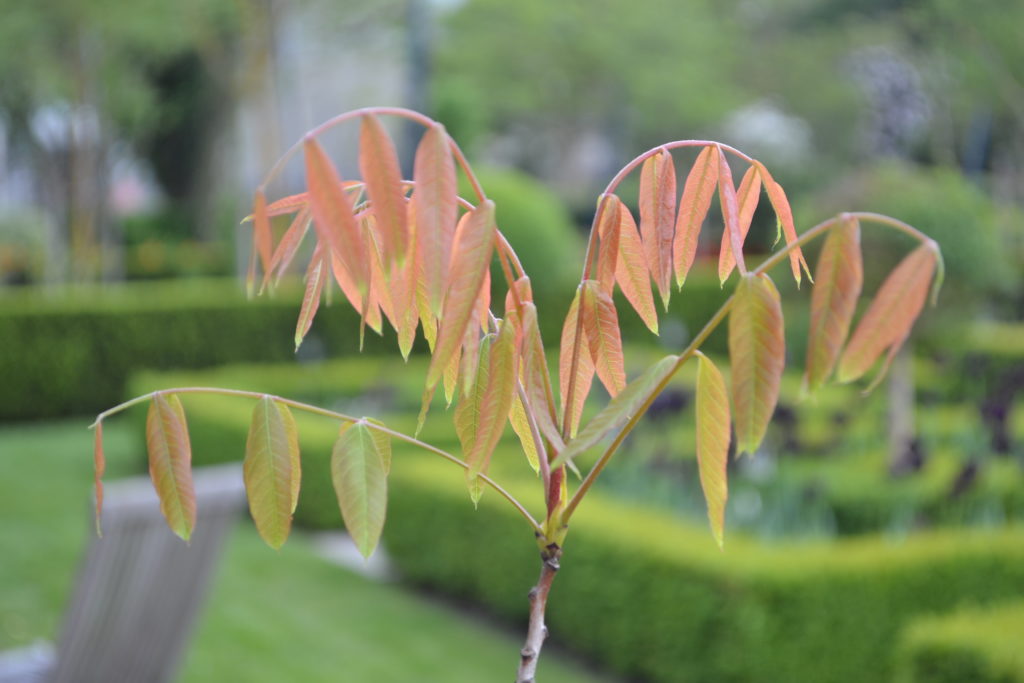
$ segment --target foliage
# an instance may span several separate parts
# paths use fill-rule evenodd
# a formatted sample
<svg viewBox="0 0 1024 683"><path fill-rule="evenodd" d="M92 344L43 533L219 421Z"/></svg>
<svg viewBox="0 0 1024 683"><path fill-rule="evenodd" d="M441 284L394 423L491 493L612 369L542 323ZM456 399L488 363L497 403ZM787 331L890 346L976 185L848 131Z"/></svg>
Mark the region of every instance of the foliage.
<svg viewBox="0 0 1024 683"><path fill-rule="evenodd" d="M277 683L282 680L325 681L336 679L340 670L362 682L401 683L422 678L469 683L499 678L517 644L513 636L478 619L393 585L362 577L324 560L311 539L299 533L268 562L265 545L251 526L241 524L230 535L177 679L189 683L212 683L240 679L253 683ZM71 420L0 426L0 546L4 553L0 568L0 651L56 638L91 527L81 522L88 496L89 446L80 439L87 422ZM141 474L138 453L144 448L136 425L111 423L105 431L110 477L117 478ZM554 653L547 663L554 679L576 683L595 683L600 679ZM401 656L394 656L396 641L403 643Z"/></svg>
<svg viewBox="0 0 1024 683"><path fill-rule="evenodd" d="M449 404L458 397L455 421L462 445L462 458L372 420L256 392L187 386L136 397L97 416L97 431L108 416L143 402L151 405L147 428L150 468L169 526L184 539L190 537L195 515L190 490L188 428L177 395L211 393L254 399L327 417L343 424L333 448L332 475L342 516L365 557L374 551L384 522L392 441L415 445L464 469L469 496L475 505L487 487L510 504L533 530L542 561L541 575L531 595L530 626L516 681L532 683L545 634L544 609L573 515L600 473L675 372L692 357L714 329L728 318L731 414L738 453L758 451L777 401L785 362L784 325L780 296L767 271L787 259L797 285L809 271L801 245L851 221L878 223L910 236L920 245L887 277L840 357L838 376L843 382L858 379L889 352L873 382L879 381L919 315L929 288L935 295L943 277L938 245L908 224L877 214L842 214L798 235L786 193L762 163L733 148L708 141L678 141L653 148L623 167L602 193L588 243L582 277L564 324L560 345L557 395L549 372L529 276L496 222L495 208L462 153L440 124L408 109L370 108L341 114L305 135L272 169L270 178L301 148L308 191L268 202L262 185L256 190L250 223L254 234L248 281L250 291L274 285L308 234L315 241L294 340L300 346L333 279L360 317L360 346L367 326L379 334L386 320L395 331L402 356L408 357L420 325L431 352L416 432L421 430L439 386ZM632 220L615 194L623 178L640 169L638 234L643 258L626 270L646 267L643 291L653 283L667 308L674 279L681 288L691 265L688 245L697 242L712 187L717 192L731 264L720 268L723 286L733 268L739 276L735 292L683 350L628 384L617 310L612 298L616 284L628 294L639 282L616 268L623 230L632 235ZM519 499L488 475L492 457L515 405L519 405L519 437L531 444L544 502L539 522ZM713 418L716 457L703 457L713 533L721 537L720 509L725 497L721 451L728 445L720 377L715 372L714 407L700 400L702 440L707 438ZM762 187L777 218L778 241L785 237L785 248L749 270L742 245ZM316 138L331 128L356 119L360 125L359 164L362 180L344 182ZM401 180L396 150L378 117L401 116L427 129L417 147L412 181ZM586 450L615 435L570 497L566 468L575 469L571 449ZM683 212L677 212L674 150L697 150L699 156L683 186ZM579 433L582 407L597 378L612 401ZM507 290L501 319L493 313L490 265L496 255ZM270 467L271 487L294 499L294 467ZM456 167L468 178L476 204L457 195ZM276 506L281 499L250 490L250 505ZM276 238L269 218L294 214L286 231ZM272 546L283 541L278 524L258 527ZM745 169L739 193L733 181L730 156ZM273 517L279 510L259 509L256 518ZM290 439L276 439L276 447L291 451ZM293 454L282 451L274 459L290 464ZM101 439L97 438L97 471L102 469ZM642 318L649 312L628 296Z"/></svg>
<svg viewBox="0 0 1024 683"><path fill-rule="evenodd" d="M908 683L952 683L962 681L976 681L980 683L1018 683L1024 680L1024 658L1020 646L1020 633L1024 632L1024 602L1017 601L988 608L966 608L949 615L926 617L912 622L903 632L901 646L901 681Z"/></svg>

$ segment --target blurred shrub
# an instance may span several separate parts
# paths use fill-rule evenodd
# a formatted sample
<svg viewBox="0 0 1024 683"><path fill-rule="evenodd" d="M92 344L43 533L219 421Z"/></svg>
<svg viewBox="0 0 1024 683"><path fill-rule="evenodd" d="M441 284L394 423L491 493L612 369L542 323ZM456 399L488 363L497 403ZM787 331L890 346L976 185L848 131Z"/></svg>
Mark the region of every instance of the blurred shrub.
<svg viewBox="0 0 1024 683"><path fill-rule="evenodd" d="M923 618L912 622L904 631L900 649L900 683L1024 683L1024 650L1021 646L1021 637L1024 632L1024 603L1020 601L985 609L963 609L949 615Z"/></svg>
<svg viewBox="0 0 1024 683"><path fill-rule="evenodd" d="M5 389L0 394L0 420L26 419L98 412L123 399L126 379L133 370L149 368L202 367L246 360L283 362L295 358L293 340L299 292L282 290L276 298L262 297L248 303L235 280L196 280L145 283L114 287L81 287L69 290L23 289L0 294L0 375ZM304 351L349 355L358 352L358 316L348 307L337 306L320 311ZM371 334L367 336L367 353L395 347Z"/></svg>
<svg viewBox="0 0 1024 683"><path fill-rule="evenodd" d="M574 517L567 553L551 599L548 621L554 638L620 673L653 681L714 680L846 681L887 680L895 669L894 647L900 630L913 616L949 609L965 601L988 603L1018 594L1024 577L1024 531L1014 528L999 532L944 531L913 536L901 542L880 535L839 542L762 545L735 533L727 534L726 552L719 552L703 525L687 525L667 514L614 501L598 491ZM482 604L503 617L526 621L526 590L533 583L537 567L533 537L515 512L489 493L474 512L458 469L396 441L385 540L389 553L409 580ZM333 390L333 407L355 415L378 415L393 429L412 429L414 414L391 416L376 412L382 385L394 384L391 408L404 404L415 383L388 370L388 363L373 364L349 380L344 368L359 368L352 362L307 369L311 397ZM329 459L337 423L296 414L303 452L303 488L295 520L304 525L337 528L341 522L330 481ZM185 397L197 463L241 458L253 403L228 397ZM301 387L282 368L263 372L254 367L214 373L139 378L132 391L183 383L222 384L241 388L282 386L302 395ZM535 508L541 505L534 477L514 474L528 470L513 445L500 447L493 460L497 476L519 498ZM457 450L446 415L429 420L426 440ZM420 367L409 371L418 385ZM356 382L369 382L361 394Z"/></svg>

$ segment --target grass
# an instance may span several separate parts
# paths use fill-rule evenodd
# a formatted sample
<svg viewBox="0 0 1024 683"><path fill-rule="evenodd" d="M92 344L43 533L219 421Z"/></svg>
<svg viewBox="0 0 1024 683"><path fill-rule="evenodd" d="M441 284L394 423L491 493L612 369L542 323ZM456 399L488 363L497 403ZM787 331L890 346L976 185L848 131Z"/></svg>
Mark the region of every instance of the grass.
<svg viewBox="0 0 1024 683"><path fill-rule="evenodd" d="M210 597L186 658L180 680L194 683L233 680L254 682L364 680L382 683L414 680L477 681L511 678L522 636L394 585L379 584L325 562L314 554L305 538L297 533L279 553L266 548L247 522L232 535L210 593ZM92 526L88 504L92 478L91 439L85 420L0 427L0 650L42 639L54 639ZM141 445L125 423L104 426L109 478L132 474ZM547 650L539 671L545 679L577 683L605 680Z"/></svg>

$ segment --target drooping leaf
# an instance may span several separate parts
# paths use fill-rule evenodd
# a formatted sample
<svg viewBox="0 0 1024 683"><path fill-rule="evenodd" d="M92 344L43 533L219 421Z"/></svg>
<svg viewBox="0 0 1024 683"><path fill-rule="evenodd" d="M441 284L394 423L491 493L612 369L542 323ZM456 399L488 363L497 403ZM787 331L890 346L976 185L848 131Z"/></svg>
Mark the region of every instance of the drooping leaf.
<svg viewBox="0 0 1024 683"><path fill-rule="evenodd" d="M95 499L95 523L97 535L102 537L101 521L101 517L104 492L102 479L106 466L102 440L102 421L98 420L93 427L94 431L94 477Z"/></svg>
<svg viewBox="0 0 1024 683"><path fill-rule="evenodd" d="M596 278L602 289L611 296L615 282L616 269L618 262L620 222L619 212L620 200L614 195L606 195L601 198L598 210L600 214L600 221L598 225L599 240L597 257Z"/></svg>
<svg viewBox="0 0 1024 683"><path fill-rule="evenodd" d="M306 275L306 284L295 333L295 348L298 349L311 326L314 317L318 309L326 276L324 264L324 257L318 248L310 262Z"/></svg>
<svg viewBox="0 0 1024 683"><path fill-rule="evenodd" d="M151 401L146 422L146 438L150 475L159 498L161 511L172 531L184 540L189 540L196 522L196 503L191 471L191 454L189 437L183 407L175 394L156 394Z"/></svg>
<svg viewBox="0 0 1024 683"><path fill-rule="evenodd" d="M651 392L671 375L678 357L670 355L663 358L631 382L579 431L578 435L568 443L551 464L552 469L571 462L573 458L583 453L617 430L641 408Z"/></svg>
<svg viewBox="0 0 1024 683"><path fill-rule="evenodd" d="M481 406L489 382L491 348L494 338L494 334L488 334L481 340L476 361L469 367L463 364L462 371L464 375L468 373L470 390L460 396L454 412L453 420L463 453L464 458L468 460L476 440L479 427Z"/></svg>
<svg viewBox="0 0 1024 683"><path fill-rule="evenodd" d="M830 376L846 340L862 287L863 275L859 222L854 218L848 216L831 229L819 255L811 301L811 311L804 385L809 392L815 392Z"/></svg>
<svg viewBox="0 0 1024 683"><path fill-rule="evenodd" d="M559 378L560 382L560 401L563 424L569 424L569 435L575 438L581 416L584 403L592 385L595 369L590 353L585 329L578 324L582 288L578 289L563 325L560 348ZM570 406L568 396L571 377L574 349L576 354L575 382Z"/></svg>
<svg viewBox="0 0 1024 683"><path fill-rule="evenodd" d="M523 304L533 302L532 286L529 276L524 276L514 281L512 285L508 290L506 294L505 305L505 309L506 314L517 311ZM515 305L517 300L521 306Z"/></svg>
<svg viewBox="0 0 1024 683"><path fill-rule="evenodd" d="M447 406L450 406L455 396L460 373L461 361L461 348L452 358L448 366L444 372L443 381L444 393Z"/></svg>
<svg viewBox="0 0 1024 683"><path fill-rule="evenodd" d="M448 267L452 260L452 248L456 228L457 206L457 188L454 162L446 131L442 125L436 124L427 129L417 148L414 164L415 189L412 195L418 230L418 255L421 260L427 304L435 317L442 317L442 306L448 281Z"/></svg>
<svg viewBox="0 0 1024 683"><path fill-rule="evenodd" d="M450 271L450 280L444 302L444 309L434 353L428 370L427 387L434 387L439 382L448 363L463 340L467 327L472 321L472 313L477 304L493 252L495 227L493 202L486 200L475 209L464 216L458 226Z"/></svg>
<svg viewBox="0 0 1024 683"><path fill-rule="evenodd" d="M408 358L415 340L419 313L417 308L418 262L415 257L417 241L415 218L412 202L406 202L408 241L407 256L403 262L396 264L391 273L390 282L391 297L394 312L399 349L404 359Z"/></svg>
<svg viewBox="0 0 1024 683"><path fill-rule="evenodd" d="M676 182L674 165L671 155L666 149L644 160L641 171L639 197L640 221L640 233L648 266L666 308L669 300L673 260L672 254L676 208Z"/></svg>
<svg viewBox="0 0 1024 683"><path fill-rule="evenodd" d="M719 168L718 147L711 145L702 149L687 177L680 202L680 209L677 218L673 248L674 256L674 267L677 285L682 287L695 258L701 228L710 207L718 181Z"/></svg>
<svg viewBox="0 0 1024 683"><path fill-rule="evenodd" d="M515 353L515 328L506 319L502 322L490 352L487 388L481 397L478 428L473 447L467 459L469 467L466 473L467 481L473 485L479 474L487 472L493 452L501 438L511 407L518 375Z"/></svg>
<svg viewBox="0 0 1024 683"><path fill-rule="evenodd" d="M626 386L626 379L620 329L618 323L617 311L609 295L601 289L599 283L593 280L588 280L583 283L582 312L587 339L597 375L609 393L613 397Z"/></svg>
<svg viewBox="0 0 1024 683"><path fill-rule="evenodd" d="M740 242L742 246L749 231L758 202L761 189L761 181L757 167L752 165L748 168L743 177L737 193L739 224L741 238ZM735 266L735 260L732 250L728 231L723 231L719 257L719 277L722 284L727 280Z"/></svg>
<svg viewBox="0 0 1024 683"><path fill-rule="evenodd" d="M914 249L886 278L875 297L859 322L839 360L838 375L839 382L850 382L862 376L873 366L880 355L888 349L889 354L887 362L873 383L872 387L883 377L889 363L908 335L926 300L937 260L935 247L930 243L925 243Z"/></svg>
<svg viewBox="0 0 1024 683"><path fill-rule="evenodd" d="M308 209L304 208L298 212L279 242L271 259L269 271L264 274L263 288L270 281L271 271L276 271L275 284L279 282L286 269L290 264L308 230L310 223L310 214Z"/></svg>
<svg viewBox="0 0 1024 683"><path fill-rule="evenodd" d="M308 138L304 141L307 181L310 198L310 205L318 238L332 258L337 260L338 264L355 286L361 305L356 309L365 316L370 287L369 250L360 226L355 217L350 200L341 188L339 176L331 161L315 139Z"/></svg>
<svg viewBox="0 0 1024 683"><path fill-rule="evenodd" d="M243 473L249 502L249 509L259 533L267 544L276 549L281 547L289 535L292 519L294 494L301 479L301 471L295 466L299 461L299 447L297 431L288 407L266 396L259 400L254 408L246 445Z"/></svg>
<svg viewBox="0 0 1024 683"><path fill-rule="evenodd" d="M253 217L254 233L253 231L254 246L259 256L262 268L265 275L270 272L273 247L273 239L267 211L266 198L262 190L256 190L254 202Z"/></svg>
<svg viewBox="0 0 1024 683"><path fill-rule="evenodd" d="M734 262L738 264L741 274L746 272L745 264L742 250L743 237L740 225L739 206L730 168L725 155L719 147L718 157L719 163L718 181L720 204L724 225L724 232L728 239Z"/></svg>
<svg viewBox="0 0 1024 683"><path fill-rule="evenodd" d="M475 382L476 372L481 345L481 334L476 321L478 315L474 312L469 325L466 330L461 350L461 358L459 375L462 380L461 385L463 397L470 395Z"/></svg>
<svg viewBox="0 0 1024 683"><path fill-rule="evenodd" d="M618 257L616 261L615 276L623 294L646 325L654 334L658 334L658 319L652 293L650 276L635 222L628 208L619 201Z"/></svg>
<svg viewBox="0 0 1024 683"><path fill-rule="evenodd" d="M359 166L366 183L366 191L371 203L386 273L390 273L392 265L404 265L408 246L408 230L406 222L406 204L397 154L392 140L378 118L371 114L362 116L360 136Z"/></svg>
<svg viewBox="0 0 1024 683"><path fill-rule="evenodd" d="M357 548L364 558L368 558L377 546L385 520L387 501L387 482L383 459L371 430L363 420L354 424L340 434L333 448L331 463L332 480L345 525Z"/></svg>
<svg viewBox="0 0 1024 683"><path fill-rule="evenodd" d="M775 211L779 228L785 237L785 241L787 245L797 241L797 236L791 207L782 186L774 180L764 165L759 162L755 162L763 181L765 190ZM799 287L802 279L801 268L811 277L811 273L800 248L796 247L789 254L792 274Z"/></svg>
<svg viewBox="0 0 1024 683"><path fill-rule="evenodd" d="M509 421L520 442L528 463L535 473L539 472L539 457L529 424L526 410L519 396L515 395L513 400L509 415Z"/></svg>
<svg viewBox="0 0 1024 683"><path fill-rule="evenodd" d="M378 298L375 291L371 290L368 294L365 304L361 300L361 295L340 261L337 257L332 257L330 264L334 279L354 309L359 310L366 309L363 318L363 323L368 326L379 334L382 327L381 315ZM362 344L363 330L360 328L360 349ZM371 283L373 279L372 266L371 268Z"/></svg>
<svg viewBox="0 0 1024 683"><path fill-rule="evenodd" d="M727 486L727 460L730 441L730 414L729 401L724 380L720 372L706 356L700 353L696 387L696 449L701 485L704 493L712 533L720 548L724 545L725 507L728 493Z"/></svg>
<svg viewBox="0 0 1024 683"><path fill-rule="evenodd" d="M738 453L754 453L760 445L777 402L785 357L785 348L781 305L778 292L768 275L750 275L740 278L729 315L728 345L731 364L731 391Z"/></svg>
<svg viewBox="0 0 1024 683"><path fill-rule="evenodd" d="M521 324L523 329L522 379L527 397L541 433L557 448L562 448L561 436L557 426L557 415L547 362L537 320L537 310L532 301L524 304Z"/></svg>
<svg viewBox="0 0 1024 683"><path fill-rule="evenodd" d="M304 208L308 208L309 202L309 192L303 192L284 197L269 203L266 208L268 217L273 217L295 213ZM340 188L350 194L361 190L365 184L361 181L354 180L350 181L341 181ZM242 221L253 220L253 216L248 216Z"/></svg>

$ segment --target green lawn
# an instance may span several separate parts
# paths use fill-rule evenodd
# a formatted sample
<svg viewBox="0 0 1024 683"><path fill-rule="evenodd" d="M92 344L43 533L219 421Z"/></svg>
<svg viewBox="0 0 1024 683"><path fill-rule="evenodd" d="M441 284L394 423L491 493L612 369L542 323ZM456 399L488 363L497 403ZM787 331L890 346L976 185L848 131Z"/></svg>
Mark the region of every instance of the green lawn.
<svg viewBox="0 0 1024 683"><path fill-rule="evenodd" d="M209 602L185 662L182 681L373 681L377 683L438 680L475 682L512 679L521 639L517 629L508 631L395 586L375 583L320 560L301 535L294 536L280 553L264 546L247 522L234 533L210 593ZM92 478L91 437L84 420L0 427L0 649L26 644L37 638L53 639L85 544L92 527L88 504ZM109 478L131 474L140 444L126 426L115 423L104 426ZM546 653L539 668L543 680L575 682L608 680Z"/></svg>

